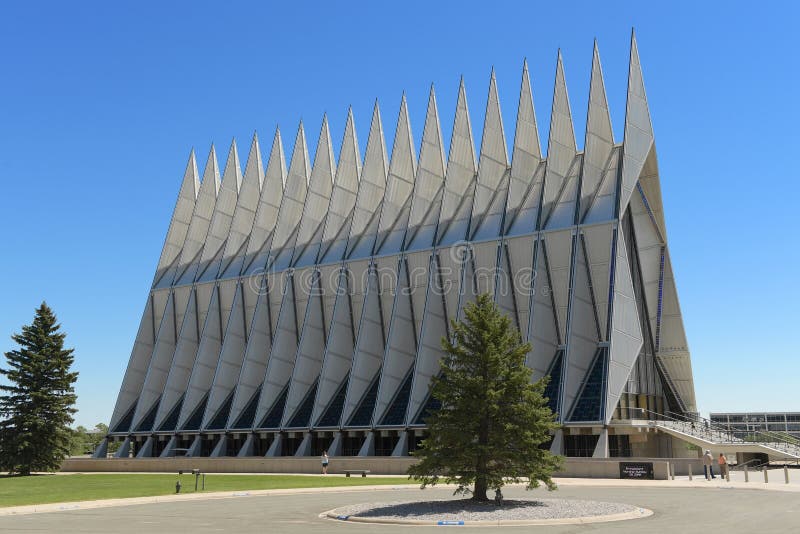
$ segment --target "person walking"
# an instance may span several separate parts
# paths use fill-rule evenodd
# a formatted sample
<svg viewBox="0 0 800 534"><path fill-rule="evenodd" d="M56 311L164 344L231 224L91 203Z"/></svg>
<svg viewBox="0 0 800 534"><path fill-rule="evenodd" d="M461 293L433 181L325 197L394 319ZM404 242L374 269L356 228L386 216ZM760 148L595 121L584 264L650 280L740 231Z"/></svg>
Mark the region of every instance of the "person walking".
<svg viewBox="0 0 800 534"><path fill-rule="evenodd" d="M715 477L713 471L713 467L714 459L712 455L710 450L706 450L703 457L704 471L706 480L714 479Z"/></svg>
<svg viewBox="0 0 800 534"><path fill-rule="evenodd" d="M327 475L327 471L329 463L329 457L327 453L327 451L323 451L321 458L322 469L322 473L323 475Z"/></svg>
<svg viewBox="0 0 800 534"><path fill-rule="evenodd" d="M724 479L728 479L728 464L726 456L722 453L720 453L718 459L720 477Z"/></svg>

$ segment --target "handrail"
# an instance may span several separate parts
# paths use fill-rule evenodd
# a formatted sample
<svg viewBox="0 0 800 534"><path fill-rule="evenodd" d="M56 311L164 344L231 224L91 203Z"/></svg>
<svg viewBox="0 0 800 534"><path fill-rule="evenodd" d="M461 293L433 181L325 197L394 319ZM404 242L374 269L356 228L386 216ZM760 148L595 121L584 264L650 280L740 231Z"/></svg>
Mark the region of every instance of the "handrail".
<svg viewBox="0 0 800 534"><path fill-rule="evenodd" d="M744 470L744 468L750 464L757 462L761 462L763 461L757 458L755 458L741 464L737 464L733 467L730 467L730 463L728 468L732 471L739 470Z"/></svg>
<svg viewBox="0 0 800 534"><path fill-rule="evenodd" d="M682 414L667 412L672 415L663 414L642 408L630 408L634 410L638 410L642 413L652 415L651 419L669 421L681 426L683 432L700 437L706 437L710 436L712 441L740 444L744 443L757 444L795 456L800 458L800 446L792 439L766 431L753 430L748 432L749 434L764 439L746 440L735 435L735 431L724 426L715 423L694 413L692 417Z"/></svg>

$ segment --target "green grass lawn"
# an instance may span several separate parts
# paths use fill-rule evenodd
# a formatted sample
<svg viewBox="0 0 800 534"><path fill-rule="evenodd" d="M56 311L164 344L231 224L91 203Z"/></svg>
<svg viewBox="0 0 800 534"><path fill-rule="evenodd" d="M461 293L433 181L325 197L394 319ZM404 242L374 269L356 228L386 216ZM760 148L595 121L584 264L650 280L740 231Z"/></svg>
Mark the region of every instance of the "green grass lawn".
<svg viewBox="0 0 800 534"><path fill-rule="evenodd" d="M190 474L179 475L149 474L75 474L71 475L48 475L21 477L0 477L0 507L117 498L152 496L175 494L175 482L180 479L182 486L181 493L194 493L195 477ZM409 484L406 478L366 477L346 477L338 475L324 476L206 474L205 492L274 489L330 487L344 486Z"/></svg>

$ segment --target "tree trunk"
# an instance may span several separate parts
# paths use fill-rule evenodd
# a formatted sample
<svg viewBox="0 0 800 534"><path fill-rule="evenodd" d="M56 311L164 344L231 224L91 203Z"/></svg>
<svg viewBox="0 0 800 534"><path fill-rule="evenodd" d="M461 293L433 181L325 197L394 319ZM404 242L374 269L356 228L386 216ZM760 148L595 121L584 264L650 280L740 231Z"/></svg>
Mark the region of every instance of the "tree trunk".
<svg viewBox="0 0 800 534"><path fill-rule="evenodd" d="M475 486L472 499L474 501L488 501L487 492L487 483L486 478L482 476L478 476L476 479Z"/></svg>
<svg viewBox="0 0 800 534"><path fill-rule="evenodd" d="M477 501L488 501L487 492L488 488L487 473L487 459L484 453L480 453L477 459L476 468L476 474L475 485L472 500ZM488 418L485 414L481 419L479 427L478 444L483 447L489 443L489 422Z"/></svg>

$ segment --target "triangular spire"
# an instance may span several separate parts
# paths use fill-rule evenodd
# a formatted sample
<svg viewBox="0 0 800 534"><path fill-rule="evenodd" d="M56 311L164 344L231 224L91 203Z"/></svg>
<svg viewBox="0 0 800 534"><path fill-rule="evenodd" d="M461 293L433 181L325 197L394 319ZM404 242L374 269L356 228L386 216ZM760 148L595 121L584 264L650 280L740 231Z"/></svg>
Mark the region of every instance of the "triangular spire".
<svg viewBox="0 0 800 534"><path fill-rule="evenodd" d="M478 174L469 236L492 237L501 235L501 226L506 204L507 184L506 171L508 167L508 156L495 74L492 69L490 80L485 119L481 144ZM498 195L502 195L501 202L498 202Z"/></svg>
<svg viewBox="0 0 800 534"><path fill-rule="evenodd" d="M263 176L263 171L259 146L257 136L254 134L249 153L244 176L238 198L224 252L221 258L218 277L239 275L245 256L244 246L252 230L254 218L258 205Z"/></svg>
<svg viewBox="0 0 800 534"><path fill-rule="evenodd" d="M584 220L591 209L592 214L587 216L593 220L607 220L613 217L613 198L616 188L616 176L607 176L606 165L614 146L613 132L604 83L597 41L594 44L589 100L587 115L581 190L579 222Z"/></svg>
<svg viewBox="0 0 800 534"><path fill-rule="evenodd" d="M440 212L445 172L445 159L434 87L431 85L423 134L411 213L409 223L409 231L406 237L405 249L422 248L427 248L433 245Z"/></svg>
<svg viewBox="0 0 800 534"><path fill-rule="evenodd" d="M207 281L217 278L219 266L224 246L229 233L242 181L241 169L236 142L234 138L229 150L222 181L215 204L214 210L206 237L197 275L199 280Z"/></svg>
<svg viewBox="0 0 800 534"><path fill-rule="evenodd" d="M352 222L352 213L356 200L359 184L359 178L361 171L361 162L352 109L349 108L335 176L335 181L322 239L324 249L320 253L320 263L325 263L329 261L341 261L344 256L350 226Z"/></svg>
<svg viewBox="0 0 800 534"><path fill-rule="evenodd" d="M623 213L628 204L630 197L643 166L653 144L654 138L636 40L634 31L631 38L630 60L623 148L622 182L619 203L619 214Z"/></svg>
<svg viewBox="0 0 800 534"><path fill-rule="evenodd" d="M558 56L551 119L548 144L547 163L544 187L543 204L540 215L540 228L544 227L546 221L556 204L577 150L564 72L561 54L559 50Z"/></svg>
<svg viewBox="0 0 800 534"><path fill-rule="evenodd" d="M241 186L242 178L241 168L236 140L232 139L223 175L221 186L222 188L228 187L231 191L235 191L237 194Z"/></svg>
<svg viewBox="0 0 800 534"><path fill-rule="evenodd" d="M313 264L316 260L325 219L329 206L332 193L335 160L334 159L327 115L324 115L309 184L309 189L304 203L303 212L299 227L293 264L297 266Z"/></svg>
<svg viewBox="0 0 800 534"><path fill-rule="evenodd" d="M506 230L510 229L510 225L516 218L531 187L535 171L542 158L541 153L539 135L536 119L527 61L524 61L518 108L516 127L512 154L511 173L506 216L507 226ZM539 195L541 191L532 194Z"/></svg>
<svg viewBox="0 0 800 534"><path fill-rule="evenodd" d="M204 168L202 180L202 185L209 184L209 191L213 191L214 197L217 195L220 187L220 174L218 160L214 143L212 142L206 164Z"/></svg>
<svg viewBox="0 0 800 534"><path fill-rule="evenodd" d="M249 238L243 271L249 273L265 268L268 260L272 237L283 195L284 184L286 180L286 167L282 141L279 128L276 128L271 150L253 225Z"/></svg>
<svg viewBox="0 0 800 534"><path fill-rule="evenodd" d="M365 257L371 255L376 235L381 203L385 192L388 169L388 160L378 102L376 100L374 108L364 161L348 244L347 257Z"/></svg>
<svg viewBox="0 0 800 534"><path fill-rule="evenodd" d="M174 284L193 283L196 272L214 210L220 186L219 175L219 170L215 148L212 144L203 175L203 179L195 206L185 242L181 254L181 258L176 270Z"/></svg>
<svg viewBox="0 0 800 534"><path fill-rule="evenodd" d="M401 99L401 103L387 179L387 191L384 198L379 226L379 241L376 246L375 252L381 251L387 253L397 252L402 249L403 241L407 227L416 170L415 153L405 95Z"/></svg>
<svg viewBox="0 0 800 534"><path fill-rule="evenodd" d="M199 176L196 163L194 149L192 149L189 157L168 231L162 250L153 284L154 286L159 283L169 269L178 259L185 240L200 187ZM171 283L171 278L166 282Z"/></svg>
<svg viewBox="0 0 800 534"><path fill-rule="evenodd" d="M283 197L277 219L274 235L271 246L272 251L269 263L273 264L280 259L281 261L277 268L282 269L288 266L292 253L302 215L308 187L310 165L303 123L300 122L296 137ZM284 257L279 258L280 252L285 250Z"/></svg>
<svg viewBox="0 0 800 534"><path fill-rule="evenodd" d="M462 77L459 87L458 97L445 178L445 188L439 225L438 242L441 247L465 239L471 210L473 193L472 188L477 167L474 145L464 82Z"/></svg>
<svg viewBox="0 0 800 534"><path fill-rule="evenodd" d="M251 180L258 180L259 188L263 184L264 172L260 148L258 137L256 132L254 132L252 141L245 168L244 177L244 181Z"/></svg>

